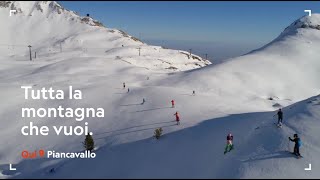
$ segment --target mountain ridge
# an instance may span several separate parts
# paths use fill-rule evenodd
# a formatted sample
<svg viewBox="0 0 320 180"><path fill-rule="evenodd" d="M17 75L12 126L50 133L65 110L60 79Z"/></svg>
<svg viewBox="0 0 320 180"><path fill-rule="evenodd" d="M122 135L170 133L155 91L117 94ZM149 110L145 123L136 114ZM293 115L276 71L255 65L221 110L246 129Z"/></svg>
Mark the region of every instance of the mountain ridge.
<svg viewBox="0 0 320 180"><path fill-rule="evenodd" d="M54 1L24 2L25 1L5 1L0 4L0 21L5 23L7 29L0 30L0 37L2 40L0 51L3 55L14 56L23 56L28 57L28 45L32 45L32 51L37 51L38 57L51 56L62 52L77 53L81 56L95 56L117 59L136 66L151 69L156 69L168 72L183 71L203 67L212 63L194 54L179 50L166 49L162 47L149 45L132 36L121 30L108 28L98 21L86 16L82 17L74 12L66 9L58 3ZM10 9L16 9L17 11L13 16L9 16Z"/></svg>

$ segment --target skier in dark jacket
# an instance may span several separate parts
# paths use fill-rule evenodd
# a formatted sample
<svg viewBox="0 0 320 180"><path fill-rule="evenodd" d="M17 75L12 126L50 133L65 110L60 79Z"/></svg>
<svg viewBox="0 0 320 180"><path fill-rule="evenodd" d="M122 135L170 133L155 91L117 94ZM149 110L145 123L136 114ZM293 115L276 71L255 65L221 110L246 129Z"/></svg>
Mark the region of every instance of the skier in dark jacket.
<svg viewBox="0 0 320 180"><path fill-rule="evenodd" d="M291 139L291 137L289 137L289 140L293 142L295 142L294 150L293 154L295 154L297 156L301 156L299 150L299 149L301 145L301 141L297 134L294 134L294 139Z"/></svg>
<svg viewBox="0 0 320 180"><path fill-rule="evenodd" d="M280 125L282 125L283 115L282 109L280 108L277 113L278 119L278 125L282 126ZM275 115L274 114L274 116L275 116Z"/></svg>
<svg viewBox="0 0 320 180"><path fill-rule="evenodd" d="M141 104L142 105L146 102L144 98L143 99L143 100Z"/></svg>

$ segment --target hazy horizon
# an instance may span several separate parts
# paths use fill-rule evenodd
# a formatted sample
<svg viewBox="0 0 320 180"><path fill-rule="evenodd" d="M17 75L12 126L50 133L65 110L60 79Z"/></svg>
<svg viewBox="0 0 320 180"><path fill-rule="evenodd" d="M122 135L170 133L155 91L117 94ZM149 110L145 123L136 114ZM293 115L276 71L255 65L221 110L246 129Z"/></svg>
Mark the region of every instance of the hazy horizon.
<svg viewBox="0 0 320 180"><path fill-rule="evenodd" d="M129 2L77 1L59 1L64 7L78 13L83 16L89 13L91 17L103 23L106 27L120 29L131 35L136 37L149 44L163 46L170 48L185 50L193 49L192 52L202 57L208 54L208 59L214 61L219 61L244 54L261 47L275 39L286 27L299 18L306 15L305 9L311 9L313 13L319 12L320 2L308 2L302 1L294 2L280 1L256 2L252 1L248 2L238 2L218 1L204 2L190 1L186 2L176 1L165 2L161 1L153 2Z"/></svg>
<svg viewBox="0 0 320 180"><path fill-rule="evenodd" d="M249 52L253 50L257 49L261 47L266 44L247 44L243 46L242 46L238 44L230 44L222 42L203 42L199 41L169 40L144 39L146 40L141 40L144 42L151 45L155 45L162 46L166 48L189 51L190 48L192 52L193 53L202 57L203 58L205 58L207 53L207 58L213 63L219 63L230 58L240 56Z"/></svg>

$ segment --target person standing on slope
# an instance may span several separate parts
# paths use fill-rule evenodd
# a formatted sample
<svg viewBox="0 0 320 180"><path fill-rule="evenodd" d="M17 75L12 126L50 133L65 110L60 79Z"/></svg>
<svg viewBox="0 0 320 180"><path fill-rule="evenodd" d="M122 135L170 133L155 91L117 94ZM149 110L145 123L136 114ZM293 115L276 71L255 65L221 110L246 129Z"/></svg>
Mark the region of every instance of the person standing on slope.
<svg viewBox="0 0 320 180"><path fill-rule="evenodd" d="M172 105L172 108L176 107L175 106L175 101L173 100L171 101Z"/></svg>
<svg viewBox="0 0 320 180"><path fill-rule="evenodd" d="M175 114L174 114L176 118L177 125L181 124L180 123L180 116L177 110Z"/></svg>
<svg viewBox="0 0 320 180"><path fill-rule="evenodd" d="M227 144L225 148L224 154L227 154L225 153L230 152L233 148L233 141L232 143L233 139L233 136L230 132L227 136Z"/></svg>
<svg viewBox="0 0 320 180"><path fill-rule="evenodd" d="M129 87L127 93L131 92L130 91Z"/></svg>
<svg viewBox="0 0 320 180"><path fill-rule="evenodd" d="M192 95L195 96L195 91L194 89Z"/></svg>
<svg viewBox="0 0 320 180"><path fill-rule="evenodd" d="M123 84L123 88L124 90L126 86L124 82Z"/></svg>
<svg viewBox="0 0 320 180"><path fill-rule="evenodd" d="M278 119L278 126L281 126L282 125L283 115L282 109L280 108L277 113ZM275 115L274 114L274 116L275 116Z"/></svg>
<svg viewBox="0 0 320 180"><path fill-rule="evenodd" d="M297 134L294 134L294 139L291 139L291 137L289 137L289 140L293 142L295 142L294 150L293 154L294 154L299 157L301 157L299 150L299 149L302 144L300 139Z"/></svg>
<svg viewBox="0 0 320 180"><path fill-rule="evenodd" d="M141 104L142 106L145 102L145 99L143 97L143 100Z"/></svg>

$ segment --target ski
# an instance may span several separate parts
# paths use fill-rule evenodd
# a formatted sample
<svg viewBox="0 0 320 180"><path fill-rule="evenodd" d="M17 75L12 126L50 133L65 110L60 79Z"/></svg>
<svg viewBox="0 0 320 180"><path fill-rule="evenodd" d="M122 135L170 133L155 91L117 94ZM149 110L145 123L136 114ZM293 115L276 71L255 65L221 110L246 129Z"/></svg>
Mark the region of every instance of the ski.
<svg viewBox="0 0 320 180"><path fill-rule="evenodd" d="M303 158L303 156L299 155L301 156L298 156L294 153L290 151L287 152L293 155L298 159Z"/></svg>
<svg viewBox="0 0 320 180"><path fill-rule="evenodd" d="M282 128L282 124L280 123L281 124L275 123L274 123L278 128Z"/></svg>

